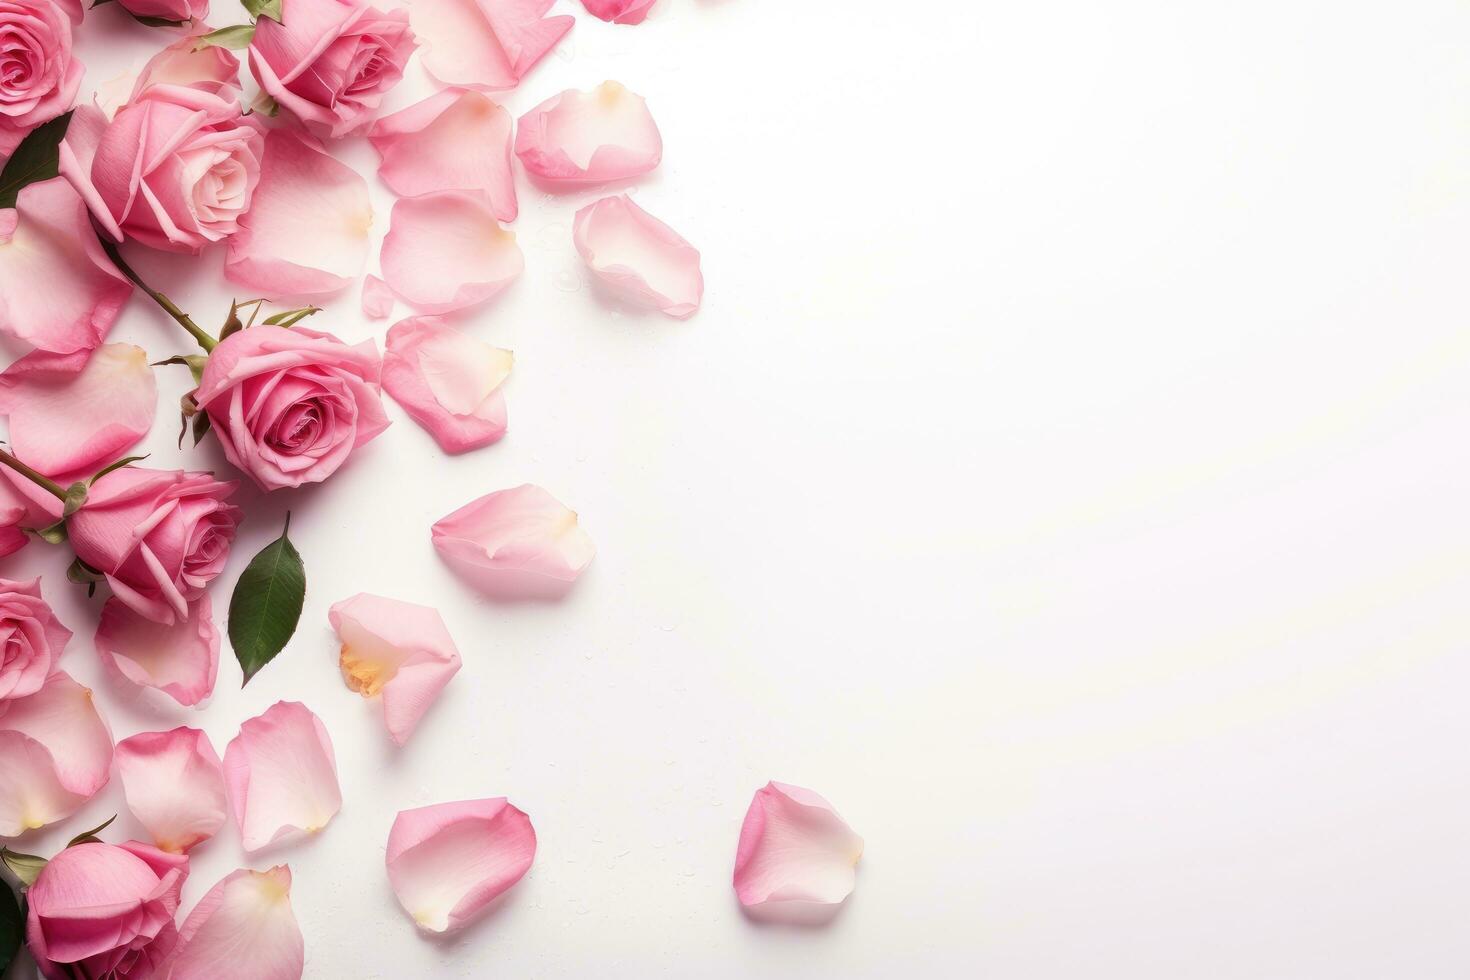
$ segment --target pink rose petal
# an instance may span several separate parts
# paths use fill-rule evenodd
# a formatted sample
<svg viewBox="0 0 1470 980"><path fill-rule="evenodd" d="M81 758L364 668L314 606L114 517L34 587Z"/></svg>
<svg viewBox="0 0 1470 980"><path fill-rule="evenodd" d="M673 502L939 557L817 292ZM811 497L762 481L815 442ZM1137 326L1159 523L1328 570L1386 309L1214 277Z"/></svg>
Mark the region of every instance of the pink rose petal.
<svg viewBox="0 0 1470 980"><path fill-rule="evenodd" d="M771 903L801 903L811 905L837 905L846 899L855 886L855 866L863 851L863 839L853 832L824 798L809 790L772 781L755 794L742 826L734 872L734 887L742 906L753 907Z"/></svg>
<svg viewBox="0 0 1470 980"><path fill-rule="evenodd" d="M0 837L14 836L70 816L107 783L114 749L110 733L94 703L92 693L61 670L50 675L38 693L0 703Z"/></svg>
<svg viewBox="0 0 1470 980"><path fill-rule="evenodd" d="M542 18L554 0L415 0L410 9L411 27L425 47L424 65L439 82L479 89L500 90L514 88L526 73L549 52L574 23L574 17L564 15Z"/></svg>
<svg viewBox="0 0 1470 980"><path fill-rule="evenodd" d="M239 735L228 744L223 763L230 803L246 852L256 851L284 837L301 832L314 833L324 828L340 809L342 800L337 778L335 757L329 736L319 718L298 702L278 702L264 713L243 723Z"/></svg>
<svg viewBox="0 0 1470 980"><path fill-rule="evenodd" d="M369 234L373 216L366 183L359 174L289 130L273 129L267 134L261 174L249 212L240 219L240 230L229 239L225 278L272 296L325 294L342 289L361 273L368 251Z"/></svg>
<svg viewBox="0 0 1470 980"><path fill-rule="evenodd" d="M391 315L395 299L391 289L377 276L370 274L364 278L362 290L361 305L363 314L371 319L384 319Z"/></svg>
<svg viewBox="0 0 1470 980"><path fill-rule="evenodd" d="M531 595L555 595L565 592L592 560L595 550L592 540L578 524L577 515L540 487L528 484L515 488L493 492L474 501L437 522L431 529L433 542L441 557L459 574L488 594L512 597Z"/></svg>
<svg viewBox="0 0 1470 980"><path fill-rule="evenodd" d="M441 192L396 201L380 256L384 281L399 298L425 313L442 314L486 302L504 290L523 270L523 256L512 232L500 226L490 205L479 195L460 192Z"/></svg>
<svg viewBox="0 0 1470 980"><path fill-rule="evenodd" d="M435 317L416 317L397 322L388 333L382 378L384 389L449 453L460 453L492 443L504 436L508 422L502 386L513 364L513 353L493 347Z"/></svg>
<svg viewBox="0 0 1470 980"><path fill-rule="evenodd" d="M672 317L684 320L698 310L704 290L698 251L669 227L639 207L626 194L601 199L575 213L573 235L576 248L596 276L614 292L633 303L657 309Z"/></svg>
<svg viewBox="0 0 1470 980"><path fill-rule="evenodd" d="M405 109L377 121L368 136L381 158L378 175L397 195L414 196L440 191L478 191L488 195L495 216L504 222L514 220L518 211L511 164L512 119L506 111L482 93L460 89L447 89Z"/></svg>
<svg viewBox="0 0 1470 980"><path fill-rule="evenodd" d="M492 901L520 880L531 867L536 849L536 835L527 815L500 797L435 805L399 812L390 833L386 861L389 878L398 901L419 927L434 934L461 929Z"/></svg>
<svg viewBox="0 0 1470 980"><path fill-rule="evenodd" d="M643 22L656 0L582 0L583 5L590 14L602 20L618 24L635 25Z"/></svg>
<svg viewBox="0 0 1470 980"><path fill-rule="evenodd" d="M132 291L132 285L103 253L82 198L64 178L55 178L24 186L13 209L0 210L0 332L42 350L65 353L96 348L107 334Z"/></svg>
<svg viewBox="0 0 1470 980"><path fill-rule="evenodd" d="M301 980L304 968L304 941L292 909L290 896L292 877L288 866L277 866L263 872L240 869L223 878L199 901L179 929L178 945L157 980Z"/></svg>
<svg viewBox="0 0 1470 980"><path fill-rule="evenodd" d="M339 667L349 688L367 698L382 694L385 723L394 742L402 746L429 708L461 666L461 657L438 612L433 608L362 593L332 605L328 618L340 641Z"/></svg>
<svg viewBox="0 0 1470 980"><path fill-rule="evenodd" d="M195 705L211 695L217 677L220 641L219 633L213 622L210 596L206 592L188 606L188 616L170 625L156 622L142 616L118 597L108 598L99 619L95 642L99 657L131 683L160 690L185 707Z"/></svg>
<svg viewBox="0 0 1470 980"><path fill-rule="evenodd" d="M662 155L662 139L644 99L614 81L607 81L592 91L568 90L546 100L519 118L514 151L528 171L549 183L576 186L626 179L648 173L658 166Z"/></svg>
<svg viewBox="0 0 1470 980"><path fill-rule="evenodd" d="M116 747L117 768L129 810L147 830L158 847L168 852L183 853L216 834L226 821L226 793L220 760L204 731L181 726L170 731L140 733L119 742Z"/></svg>
<svg viewBox="0 0 1470 980"><path fill-rule="evenodd" d="M190 27L189 33L161 50L146 63L137 78L128 101L134 100L147 87L157 84L167 84L195 87L211 93L228 97L240 90L239 75L240 59L229 49L214 45L201 46L199 38L212 30L206 25L196 23Z"/></svg>
<svg viewBox="0 0 1470 980"><path fill-rule="evenodd" d="M8 415L12 452L29 465L65 483L91 474L120 457L150 430L158 401L155 380L144 350L129 344L106 344L89 354L85 351L62 355L38 350L18 359L0 375L0 414Z"/></svg>

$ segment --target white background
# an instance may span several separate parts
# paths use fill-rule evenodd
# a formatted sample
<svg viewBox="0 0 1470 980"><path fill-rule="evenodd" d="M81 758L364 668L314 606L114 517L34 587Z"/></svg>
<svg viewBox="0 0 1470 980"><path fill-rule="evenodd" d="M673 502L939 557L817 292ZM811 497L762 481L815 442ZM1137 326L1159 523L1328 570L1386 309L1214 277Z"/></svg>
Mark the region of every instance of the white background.
<svg viewBox="0 0 1470 980"><path fill-rule="evenodd" d="M117 736L192 723L223 749L241 721L284 697L319 712L335 740L346 806L320 837L245 860L233 828L198 850L185 906L235 866L290 862L311 978L526 977L1461 978L1470 972L1464 905L1470 890L1470 520L1470 334L1466 317L1470 219L1470 10L1461 0L907 4L824 0L663 0L642 27L605 26L563 0L578 26L505 103L516 114L563 88L616 78L646 97L666 137L666 164L635 195L704 252L706 307L686 324L618 308L591 291L570 243L570 215L596 194L549 197L524 184L517 230L528 260L522 282L466 322L481 337L516 351L509 436L497 446L449 459L394 405L393 427L322 488L264 498L241 491L250 519L214 595L221 616L236 575L289 509L310 582L300 633L246 691L227 647L214 702L197 713L107 682L90 648L97 606L63 581L63 552L35 543L2 571L36 574L76 636L65 666L96 689ZM481 924L445 942L421 939L391 898L382 863L387 830L398 808L502 794L530 813L541 840L534 869ZM824 793L868 842L854 896L821 930L760 926L740 914L729 880L739 824L751 793L772 777ZM600 555L564 603L504 605L477 597L435 559L428 525L474 496L531 480L579 511ZM467 664L405 750L392 750L377 713L340 682L326 608L361 590L438 606ZM93 85L142 60L166 35L126 23L114 4L88 15L82 47ZM138 264L202 321L219 322L229 295L216 253L192 264L140 254ZM177 454L172 407L188 375L163 368L152 463L228 467L215 450ZM137 297L114 333L160 357L189 350L185 336ZM355 287L310 323L356 341L386 331L360 317ZM21 843L43 851L122 806L116 784L64 826ZM391 203L364 140L338 149L372 184L381 235ZM431 91L416 61L393 110ZM140 832L126 814L111 835Z"/></svg>

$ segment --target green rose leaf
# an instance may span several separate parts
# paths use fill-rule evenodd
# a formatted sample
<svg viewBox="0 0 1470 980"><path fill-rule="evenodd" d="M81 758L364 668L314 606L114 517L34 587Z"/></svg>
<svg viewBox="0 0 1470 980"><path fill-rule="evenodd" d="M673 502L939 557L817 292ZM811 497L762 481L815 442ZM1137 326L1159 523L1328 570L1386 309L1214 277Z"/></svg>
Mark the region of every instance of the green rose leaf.
<svg viewBox="0 0 1470 980"><path fill-rule="evenodd" d="M72 113L68 112L32 130L18 145L0 173L0 209L15 207L21 189L30 184L58 176L58 146L66 132Z"/></svg>
<svg viewBox="0 0 1470 980"><path fill-rule="evenodd" d="M23 919L18 901L8 884L0 883L0 975L4 972L14 960L21 946L23 930Z"/></svg>
<svg viewBox="0 0 1470 980"><path fill-rule="evenodd" d="M281 536L261 550L251 561L240 578L231 597L228 619L228 633L246 683L282 650L296 629L303 606L306 582L303 560L288 538L289 513Z"/></svg>
<svg viewBox="0 0 1470 980"><path fill-rule="evenodd" d="M192 50L199 51L211 46L221 47L236 50L247 48L251 42L255 29L253 25L233 25L213 31L198 38L198 42Z"/></svg>
<svg viewBox="0 0 1470 980"><path fill-rule="evenodd" d="M262 322L265 324L289 328L309 316L321 311L321 308L311 306L281 312L268 317Z"/></svg>
<svg viewBox="0 0 1470 980"><path fill-rule="evenodd" d="M48 860L38 856L11 851L7 849L0 848L0 859L6 867L20 882L22 886L27 888L34 884Z"/></svg>
<svg viewBox="0 0 1470 980"><path fill-rule="evenodd" d="M266 17L279 23L282 19L282 0L242 0L242 5L253 18Z"/></svg>

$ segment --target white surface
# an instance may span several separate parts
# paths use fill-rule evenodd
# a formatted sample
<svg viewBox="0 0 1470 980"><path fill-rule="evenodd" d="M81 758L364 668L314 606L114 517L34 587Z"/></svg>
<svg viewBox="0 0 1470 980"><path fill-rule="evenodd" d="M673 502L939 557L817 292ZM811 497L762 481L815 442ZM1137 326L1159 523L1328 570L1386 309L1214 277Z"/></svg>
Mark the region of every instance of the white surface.
<svg viewBox="0 0 1470 980"><path fill-rule="evenodd" d="M505 101L517 114L562 88L616 78L646 97L666 136L666 164L636 197L703 250L709 287L704 310L687 324L613 310L587 290L568 237L572 211L596 195L522 194L523 282L471 321L477 334L516 351L509 436L498 446L450 460L394 405L394 427L323 488L246 501L250 518L215 603L289 508L310 579L301 631L286 652L242 693L228 649L214 703L196 714L106 683L89 648L95 613L62 578L66 556L35 544L6 571L39 572L76 638L66 666L97 689L118 736L185 723L205 727L221 752L241 720L286 697L320 713L336 741L346 806L320 838L245 861L233 831L199 850L186 904L234 866L290 861L311 978L524 977L1459 978L1470 972L1467 932L1470 590L1470 334L1466 334L1470 10L1461 1L947 4L663 0L645 26L617 29L582 16L569 41ZM381 862L388 826L401 807L504 794L532 815L541 843L533 871L481 925L444 943L421 940L392 901ZM752 791L772 777L823 792L868 840L856 894L833 924L817 931L757 927L739 913L729 882L738 826ZM580 512L601 553L570 599L558 605L500 605L475 597L434 558L428 524L476 495L538 481ZM402 753L337 675L326 607L362 589L439 606L467 665ZM82 30L96 82L162 40L103 6ZM174 283L178 262L141 260L198 317L218 322L227 296L215 255ZM189 349L184 337L137 298L116 333L160 356ZM170 463L184 371L164 368L153 463ZM312 323L356 340L385 332L359 317L355 288ZM30 843L42 849L122 807L115 785L71 822ZM391 198L372 176L376 157L357 139L340 152L371 179L382 232ZM429 90L417 69L392 109Z"/></svg>

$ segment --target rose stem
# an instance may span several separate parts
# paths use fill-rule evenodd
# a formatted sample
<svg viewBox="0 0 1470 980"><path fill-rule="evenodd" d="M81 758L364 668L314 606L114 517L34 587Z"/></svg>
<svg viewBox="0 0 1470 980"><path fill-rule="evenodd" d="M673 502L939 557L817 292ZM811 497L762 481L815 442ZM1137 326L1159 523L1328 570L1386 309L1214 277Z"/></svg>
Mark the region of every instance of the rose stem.
<svg viewBox="0 0 1470 980"><path fill-rule="evenodd" d="M122 258L115 244L99 234L99 240L105 252L123 274L140 288L189 333L207 353L212 351L218 342L175 305L167 296L147 285L136 272Z"/></svg>
<svg viewBox="0 0 1470 980"><path fill-rule="evenodd" d="M65 501L67 497L66 490L54 481L22 462L10 453L0 450L0 461L23 475L33 482L61 500Z"/></svg>

